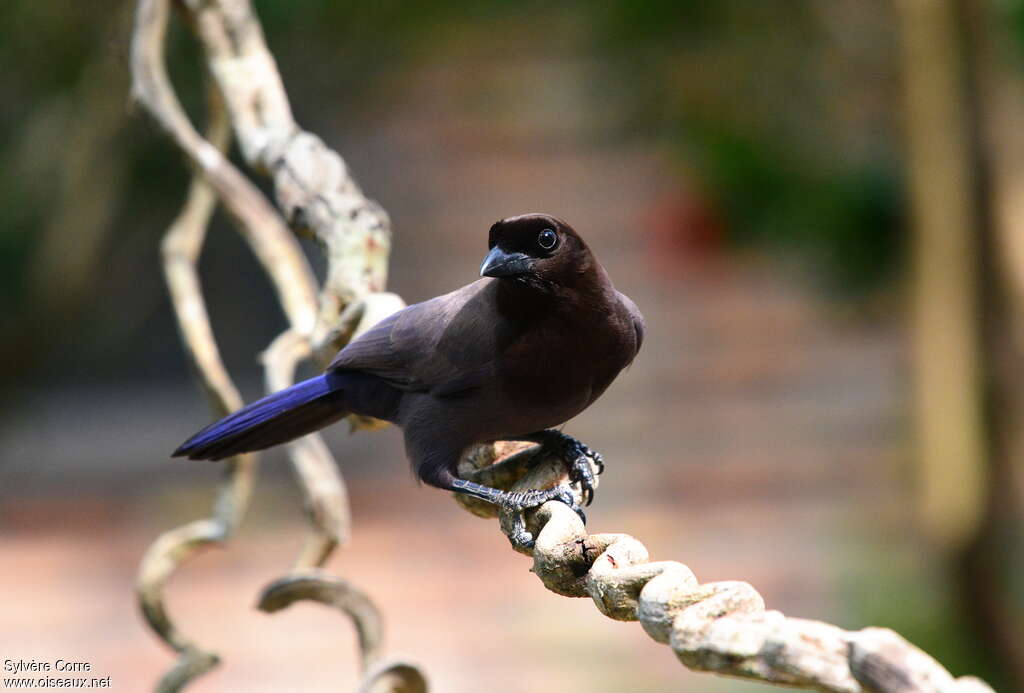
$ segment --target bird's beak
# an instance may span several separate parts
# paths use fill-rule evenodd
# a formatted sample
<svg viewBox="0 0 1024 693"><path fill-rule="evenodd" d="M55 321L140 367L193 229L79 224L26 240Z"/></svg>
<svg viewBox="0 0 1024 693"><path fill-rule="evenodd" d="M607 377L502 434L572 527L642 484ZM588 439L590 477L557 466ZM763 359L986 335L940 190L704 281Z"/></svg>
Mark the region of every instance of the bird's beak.
<svg viewBox="0 0 1024 693"><path fill-rule="evenodd" d="M485 257L480 269L480 276L489 277L502 277L522 274L529 271L532 265L532 260L528 255L518 252L506 252L496 245Z"/></svg>

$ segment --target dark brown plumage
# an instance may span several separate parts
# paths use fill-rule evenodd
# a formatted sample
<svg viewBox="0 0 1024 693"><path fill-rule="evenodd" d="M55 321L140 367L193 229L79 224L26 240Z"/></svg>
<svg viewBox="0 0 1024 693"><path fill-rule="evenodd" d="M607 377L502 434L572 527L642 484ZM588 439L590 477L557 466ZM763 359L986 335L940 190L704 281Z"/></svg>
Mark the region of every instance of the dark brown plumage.
<svg viewBox="0 0 1024 693"><path fill-rule="evenodd" d="M342 349L323 374L252 404L199 432L173 454L198 459L217 459L282 443L356 413L391 421L403 429L408 457L420 479L434 486L475 495L511 508L531 507L554 497L573 502L563 489L527 494L509 494L458 479L454 471L462 454L470 445L497 440L530 440L557 447L586 483L581 457L591 452L574 440L551 429L586 409L636 356L643 338L643 319L633 302L614 288L605 271L580 236L567 223L545 214L528 214L498 221L490 229L488 254L481 269L481 279L452 292L400 310Z"/></svg>

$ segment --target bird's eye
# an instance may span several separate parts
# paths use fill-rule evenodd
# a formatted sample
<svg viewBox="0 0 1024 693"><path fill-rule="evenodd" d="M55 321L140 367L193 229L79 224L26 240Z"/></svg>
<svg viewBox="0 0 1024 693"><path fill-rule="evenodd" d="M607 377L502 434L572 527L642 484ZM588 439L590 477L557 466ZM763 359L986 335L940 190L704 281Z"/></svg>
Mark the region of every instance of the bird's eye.
<svg viewBox="0 0 1024 693"><path fill-rule="evenodd" d="M558 239L557 234L551 228L546 228L539 233L537 240L537 242L540 247L545 250L551 250L557 245Z"/></svg>

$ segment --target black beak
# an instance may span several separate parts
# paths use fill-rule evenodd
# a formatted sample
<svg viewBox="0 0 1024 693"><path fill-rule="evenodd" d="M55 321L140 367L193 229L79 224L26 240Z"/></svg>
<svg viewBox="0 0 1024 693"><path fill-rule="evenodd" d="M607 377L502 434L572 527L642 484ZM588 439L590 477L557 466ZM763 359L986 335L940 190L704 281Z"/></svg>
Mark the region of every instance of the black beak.
<svg viewBox="0 0 1024 693"><path fill-rule="evenodd" d="M480 276L491 277L502 277L527 273L532 267L532 260L528 255L518 252L509 253L496 246L486 255L480 269Z"/></svg>

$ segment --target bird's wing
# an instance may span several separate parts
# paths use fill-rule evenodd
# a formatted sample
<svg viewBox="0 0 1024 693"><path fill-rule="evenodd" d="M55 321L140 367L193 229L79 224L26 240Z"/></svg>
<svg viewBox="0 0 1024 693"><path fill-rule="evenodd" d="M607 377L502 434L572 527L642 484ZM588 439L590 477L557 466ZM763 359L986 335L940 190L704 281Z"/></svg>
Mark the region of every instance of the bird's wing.
<svg viewBox="0 0 1024 693"><path fill-rule="evenodd" d="M491 280L481 280L456 291L406 308L385 319L339 352L326 370L351 370L369 373L404 391L429 391L438 396L448 396L479 386L494 372L493 364L500 348L493 324L497 318L492 295L487 286Z"/></svg>
<svg viewBox="0 0 1024 693"><path fill-rule="evenodd" d="M635 335L635 350L634 355L639 352L643 342L645 326L644 318L635 303L627 296L620 292L616 292L621 303L626 309L632 322Z"/></svg>

